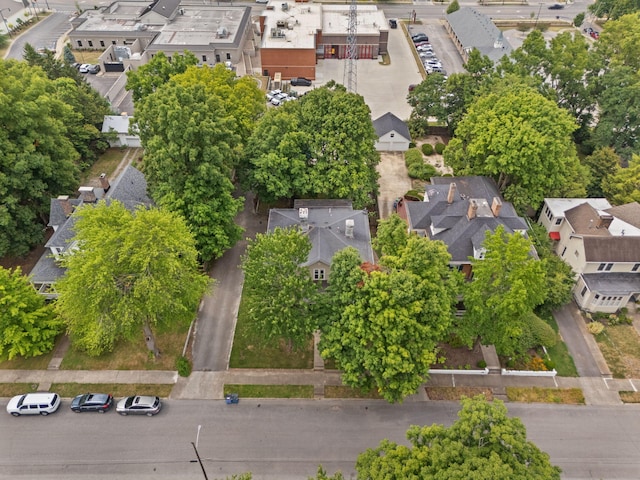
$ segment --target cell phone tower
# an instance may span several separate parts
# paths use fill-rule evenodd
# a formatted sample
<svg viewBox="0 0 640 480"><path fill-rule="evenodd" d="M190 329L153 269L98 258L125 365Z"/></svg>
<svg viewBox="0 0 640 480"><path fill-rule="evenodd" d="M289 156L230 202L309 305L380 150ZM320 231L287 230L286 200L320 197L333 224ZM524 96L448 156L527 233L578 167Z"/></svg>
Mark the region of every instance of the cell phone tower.
<svg viewBox="0 0 640 480"><path fill-rule="evenodd" d="M348 92L355 93L357 92L357 62L356 62L358 54L357 39L357 5L356 0L351 0L348 19L348 28L347 45L345 59L346 60L344 74L343 83Z"/></svg>

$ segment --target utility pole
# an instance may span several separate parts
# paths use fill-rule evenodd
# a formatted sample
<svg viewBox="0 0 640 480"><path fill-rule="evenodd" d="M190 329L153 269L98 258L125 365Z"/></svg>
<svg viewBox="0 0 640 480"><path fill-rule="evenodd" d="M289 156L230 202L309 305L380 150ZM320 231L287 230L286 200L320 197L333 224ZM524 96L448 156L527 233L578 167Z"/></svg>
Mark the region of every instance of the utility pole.
<svg viewBox="0 0 640 480"><path fill-rule="evenodd" d="M197 457L197 460L202 470L203 475L205 480L208 480L208 477L205 470L200 458L198 451L196 447L195 443L191 442Z"/></svg>
<svg viewBox="0 0 640 480"><path fill-rule="evenodd" d="M346 59L343 83L349 93L356 93L357 89L357 58L358 54L357 37L357 0L351 0L348 19L347 45L345 59Z"/></svg>

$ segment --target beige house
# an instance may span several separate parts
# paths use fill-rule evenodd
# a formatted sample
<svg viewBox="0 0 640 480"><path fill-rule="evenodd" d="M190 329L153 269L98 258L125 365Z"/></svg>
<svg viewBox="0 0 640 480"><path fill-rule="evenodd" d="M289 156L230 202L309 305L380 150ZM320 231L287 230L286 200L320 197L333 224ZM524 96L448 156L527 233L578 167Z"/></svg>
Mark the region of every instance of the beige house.
<svg viewBox="0 0 640 480"><path fill-rule="evenodd" d="M640 298L640 205L636 202L611 208L606 199L559 199L549 198L545 200L539 223L545 226L551 239L555 242L555 251L565 262L569 264L576 275L576 284L573 291L575 299L580 308L588 312L598 312L613 313L626 306L630 302Z"/></svg>

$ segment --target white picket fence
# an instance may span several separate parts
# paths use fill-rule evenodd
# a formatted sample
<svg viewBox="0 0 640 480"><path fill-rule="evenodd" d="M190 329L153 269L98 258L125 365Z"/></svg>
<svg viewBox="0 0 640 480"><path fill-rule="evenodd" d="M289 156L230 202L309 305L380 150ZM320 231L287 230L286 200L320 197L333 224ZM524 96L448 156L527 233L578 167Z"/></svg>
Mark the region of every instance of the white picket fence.
<svg viewBox="0 0 640 480"><path fill-rule="evenodd" d="M537 377L554 377L558 374L555 369L550 371L538 371L516 370L512 370L502 369L501 372L502 375L518 376Z"/></svg>

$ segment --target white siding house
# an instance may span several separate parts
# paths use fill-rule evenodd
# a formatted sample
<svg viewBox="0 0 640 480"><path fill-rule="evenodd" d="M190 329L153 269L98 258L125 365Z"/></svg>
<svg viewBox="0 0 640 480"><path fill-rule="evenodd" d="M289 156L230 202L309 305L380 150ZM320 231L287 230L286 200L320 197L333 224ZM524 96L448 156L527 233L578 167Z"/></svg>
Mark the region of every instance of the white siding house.
<svg viewBox="0 0 640 480"><path fill-rule="evenodd" d="M389 112L373 121L374 128L378 137L375 147L377 151L408 151L411 140L411 136L408 128L404 122L392 113Z"/></svg>

